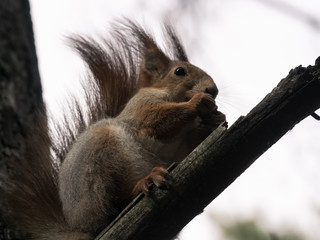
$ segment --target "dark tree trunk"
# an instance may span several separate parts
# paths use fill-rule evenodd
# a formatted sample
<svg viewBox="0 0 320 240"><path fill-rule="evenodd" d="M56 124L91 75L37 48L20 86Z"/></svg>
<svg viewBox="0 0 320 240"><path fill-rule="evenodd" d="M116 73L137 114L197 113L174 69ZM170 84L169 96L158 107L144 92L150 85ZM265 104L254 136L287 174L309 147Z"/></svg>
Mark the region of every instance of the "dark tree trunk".
<svg viewBox="0 0 320 240"><path fill-rule="evenodd" d="M1 174L15 170L10 167L10 162L14 159L23 160L23 156L22 151L25 146L25 137L27 133L28 126L33 125L36 109L43 103L42 96L42 92L37 62L29 4L28 0L1 0L0 3L0 170ZM13 231L9 231L0 212L0 239L16 239L18 238Z"/></svg>

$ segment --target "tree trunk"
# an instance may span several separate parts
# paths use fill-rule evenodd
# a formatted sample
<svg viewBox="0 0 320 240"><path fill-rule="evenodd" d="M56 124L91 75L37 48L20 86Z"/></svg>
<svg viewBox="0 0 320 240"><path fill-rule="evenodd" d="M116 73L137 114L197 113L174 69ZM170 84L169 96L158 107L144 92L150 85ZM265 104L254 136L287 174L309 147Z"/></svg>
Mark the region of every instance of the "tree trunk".
<svg viewBox="0 0 320 240"><path fill-rule="evenodd" d="M37 62L29 4L28 0L1 0L0 3L0 172L15 171L10 166L10 162L14 159L23 160L22 151L25 146L25 137L27 133L27 128L33 124L36 110L43 103L41 86ZM17 239L18 237L14 232L9 230L0 211L0 239Z"/></svg>

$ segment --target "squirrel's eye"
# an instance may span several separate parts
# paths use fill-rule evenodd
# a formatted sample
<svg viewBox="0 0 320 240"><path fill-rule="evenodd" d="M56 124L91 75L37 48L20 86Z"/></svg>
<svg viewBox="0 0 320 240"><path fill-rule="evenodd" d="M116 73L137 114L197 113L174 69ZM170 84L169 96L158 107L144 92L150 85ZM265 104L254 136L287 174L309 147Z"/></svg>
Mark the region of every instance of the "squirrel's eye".
<svg viewBox="0 0 320 240"><path fill-rule="evenodd" d="M187 74L185 69L183 67L179 67L175 69L174 74L178 76L185 76Z"/></svg>

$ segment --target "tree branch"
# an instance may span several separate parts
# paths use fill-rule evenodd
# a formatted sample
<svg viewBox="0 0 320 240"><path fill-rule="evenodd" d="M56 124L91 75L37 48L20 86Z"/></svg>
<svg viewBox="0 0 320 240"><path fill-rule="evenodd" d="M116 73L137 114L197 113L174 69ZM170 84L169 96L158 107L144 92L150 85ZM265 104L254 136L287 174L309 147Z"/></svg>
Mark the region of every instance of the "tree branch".
<svg viewBox="0 0 320 240"><path fill-rule="evenodd" d="M316 65L305 68L300 66L290 71L289 75L285 78L245 117L241 117L226 131L221 127L212 134L170 173L167 189L152 188L150 196L139 195L96 239L105 240L115 239L120 240L132 240L151 239L156 240L172 238L193 218L200 213L215 198L239 176L261 155L276 142L289 130L320 107L320 58L317 58Z"/></svg>

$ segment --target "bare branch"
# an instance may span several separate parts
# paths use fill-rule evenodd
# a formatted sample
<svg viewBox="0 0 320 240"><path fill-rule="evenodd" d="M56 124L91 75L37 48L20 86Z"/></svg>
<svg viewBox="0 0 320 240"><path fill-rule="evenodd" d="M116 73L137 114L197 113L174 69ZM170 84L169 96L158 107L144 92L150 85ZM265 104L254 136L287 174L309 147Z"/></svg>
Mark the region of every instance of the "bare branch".
<svg viewBox="0 0 320 240"><path fill-rule="evenodd" d="M204 208L238 177L261 155L276 142L289 130L320 107L320 57L315 65L304 68L300 66L290 71L289 75L285 78L246 116L241 118L226 131L221 128L211 135L180 164L172 171L168 180L168 189L152 189L150 196L140 196L131 203L109 227L95 239L106 240L116 239L121 240L134 240L151 239L156 240L173 238L190 220L203 211Z"/></svg>

